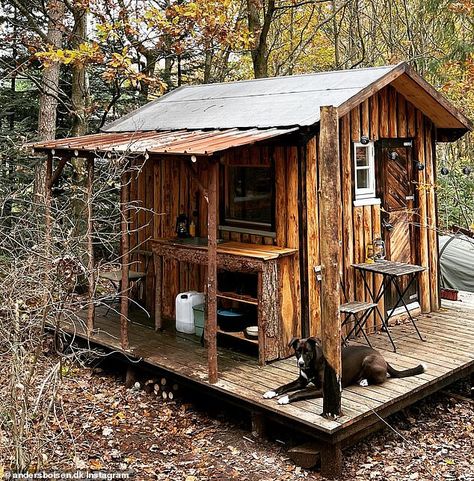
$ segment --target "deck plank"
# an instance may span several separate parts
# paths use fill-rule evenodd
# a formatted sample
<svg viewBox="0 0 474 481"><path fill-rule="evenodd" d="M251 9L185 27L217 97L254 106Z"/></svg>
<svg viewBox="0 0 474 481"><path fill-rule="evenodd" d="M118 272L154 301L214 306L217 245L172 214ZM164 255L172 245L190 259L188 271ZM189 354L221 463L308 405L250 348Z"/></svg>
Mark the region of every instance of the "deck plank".
<svg viewBox="0 0 474 481"><path fill-rule="evenodd" d="M420 341L410 323L390 327L397 347L397 352L393 353L387 336L383 333L371 336L371 341L374 346L395 369L406 369L424 362L429 368L422 375L400 379L389 379L381 386L350 386L342 392L343 416L336 420L328 420L321 417L322 399L308 400L289 405L279 405L275 399L269 400L263 398L263 393L296 378L298 371L293 358L276 361L262 367L258 365L258 359L245 353L222 348L218 349L219 379L218 384L210 385L207 381L207 352L195 336L176 334L173 328L158 332L135 322L129 323L130 349L127 355L142 359L151 365L194 383L198 386L229 396L246 410L251 406L283 421L295 423L315 435L332 436L342 433L353 433L367 426L380 413L384 415L413 402L434 391L443 388L451 379L455 380L459 374L474 372L474 312L466 312L458 308L443 308L441 312L418 316L417 322L421 332L427 338L427 342ZM111 311L106 317L104 308L98 307L96 315L96 325L98 332L94 333L90 340L109 349L120 351L120 326L117 313ZM64 330L87 339L85 324L80 318L64 321Z"/></svg>

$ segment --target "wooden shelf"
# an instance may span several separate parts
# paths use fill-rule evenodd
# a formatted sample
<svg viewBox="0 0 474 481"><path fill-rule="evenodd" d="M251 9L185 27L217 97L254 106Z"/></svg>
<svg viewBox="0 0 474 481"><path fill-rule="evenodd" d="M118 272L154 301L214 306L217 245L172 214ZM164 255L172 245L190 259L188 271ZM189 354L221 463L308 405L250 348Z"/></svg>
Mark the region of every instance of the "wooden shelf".
<svg viewBox="0 0 474 481"><path fill-rule="evenodd" d="M224 331L220 329L216 330L219 334L229 336L258 346L258 340L256 339L250 339L246 338L243 332L232 332Z"/></svg>
<svg viewBox="0 0 474 481"><path fill-rule="evenodd" d="M230 300L249 304L254 305L258 305L258 299L252 297L247 295L242 295L232 292L218 292L217 295L218 298Z"/></svg>

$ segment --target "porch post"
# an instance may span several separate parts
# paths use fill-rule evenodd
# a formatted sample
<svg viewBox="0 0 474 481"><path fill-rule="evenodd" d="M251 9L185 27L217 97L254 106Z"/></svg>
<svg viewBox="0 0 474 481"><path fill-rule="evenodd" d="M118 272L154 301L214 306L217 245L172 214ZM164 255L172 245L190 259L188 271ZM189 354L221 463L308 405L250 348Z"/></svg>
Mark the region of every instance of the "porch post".
<svg viewBox="0 0 474 481"><path fill-rule="evenodd" d="M47 155L46 165L45 180L45 196L44 200L45 216L45 242L46 254L47 262L50 262L51 249L52 227L51 202L51 189L52 187L51 182L52 176L53 158L53 154L50 150Z"/></svg>
<svg viewBox="0 0 474 481"><path fill-rule="evenodd" d="M121 343L122 349L126 350L129 348L128 327L128 313L129 301L128 297L129 285L129 240L128 217L129 189L128 181L129 177L128 172L128 163L121 177L121 200L120 204L121 216L121 264L122 268L121 277L121 298L120 321L120 327Z"/></svg>
<svg viewBox="0 0 474 481"><path fill-rule="evenodd" d="M59 178L62 173L64 168L66 164L70 159L70 155L66 156L67 155L63 155L60 159L59 163L56 169L55 169L54 173L52 173L48 182L47 181L47 185L50 189Z"/></svg>
<svg viewBox="0 0 474 481"><path fill-rule="evenodd" d="M325 362L323 393L323 417L336 417L341 415L341 323L339 308L340 298L341 234L342 230L341 211L341 188L339 146L339 123L337 109L332 106L322 106L320 117L320 247L322 274L321 297L322 302L321 323L322 346Z"/></svg>
<svg viewBox="0 0 474 481"><path fill-rule="evenodd" d="M44 286L43 304L46 312L46 306L48 302L49 294L48 294L50 283L50 278L52 266L51 252L52 234L52 216L51 209L52 199L51 184L53 161L53 154L50 150L47 155L44 184L44 206L35 206L38 211L42 213L42 207L44 207L45 225L44 237L45 247L45 253ZM44 321L41 328L41 334L44 334ZM41 198L37 198L38 202Z"/></svg>
<svg viewBox="0 0 474 481"><path fill-rule="evenodd" d="M205 334L207 343L208 357L209 384L217 383L218 377L217 346L217 301L216 297L217 289L217 199L219 168L219 162L215 159L210 159L209 164L208 207L208 271L207 294L207 314Z"/></svg>
<svg viewBox="0 0 474 481"><path fill-rule="evenodd" d="M92 205L94 173L94 157L89 157L87 161L88 176L87 177L87 240L88 262L88 301L87 326L88 334L90 335L94 329L95 307L94 301L95 281L95 270L93 242L93 207Z"/></svg>

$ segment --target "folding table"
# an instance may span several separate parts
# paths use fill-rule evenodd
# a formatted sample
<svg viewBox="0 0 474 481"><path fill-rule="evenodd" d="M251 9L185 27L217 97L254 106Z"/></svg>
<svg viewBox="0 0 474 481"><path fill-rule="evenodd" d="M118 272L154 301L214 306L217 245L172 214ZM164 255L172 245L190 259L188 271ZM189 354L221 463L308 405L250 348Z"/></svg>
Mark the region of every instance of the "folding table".
<svg viewBox="0 0 474 481"><path fill-rule="evenodd" d="M396 347L389 331L389 321L398 306L402 303L419 337L423 342L425 339L421 335L415 322L403 298L415 280L418 274L426 269L422 266L405 263L386 260L381 260L371 263L354 264L351 266L360 272L365 286L375 304L379 302L388 287L393 285L397 293L397 302L386 318L380 311L377 304L375 309L381 319L383 328L386 331L395 352L396 352ZM377 292L374 291L367 281L367 273L382 275L383 280ZM403 290L400 284L401 277L408 276L408 283Z"/></svg>

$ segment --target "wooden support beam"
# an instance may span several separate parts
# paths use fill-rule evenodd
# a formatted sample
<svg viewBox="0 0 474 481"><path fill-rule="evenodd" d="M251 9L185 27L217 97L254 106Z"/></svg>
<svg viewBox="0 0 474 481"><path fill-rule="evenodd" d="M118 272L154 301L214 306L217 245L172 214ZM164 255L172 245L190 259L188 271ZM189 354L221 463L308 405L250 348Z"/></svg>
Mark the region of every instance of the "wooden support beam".
<svg viewBox="0 0 474 481"><path fill-rule="evenodd" d="M51 152L49 152L46 162L45 183L45 196L44 200L45 224L45 238L46 256L49 263L50 259L49 259L51 252L52 226L51 203L51 182L52 174L53 156Z"/></svg>
<svg viewBox="0 0 474 481"><path fill-rule="evenodd" d="M202 183L194 166L192 163L185 163L192 178L198 187L206 201L206 202L210 202L208 200L208 191L204 186Z"/></svg>
<svg viewBox="0 0 474 481"><path fill-rule="evenodd" d="M50 179L48 180L47 185L51 189L56 181L57 181L61 174L66 164L70 159L70 156L62 156L60 160L58 165L55 170Z"/></svg>
<svg viewBox="0 0 474 481"><path fill-rule="evenodd" d="M122 349L126 350L129 348L128 327L128 315L129 301L128 297L129 291L129 231L128 227L129 201L129 173L127 167L122 174L121 179L121 200L120 204L121 216L121 263L122 267L121 286L120 332L121 336L121 343Z"/></svg>
<svg viewBox="0 0 474 481"><path fill-rule="evenodd" d="M430 287L430 307L431 313L440 309L439 286L438 230L436 196L436 164L435 160L436 154L436 144L433 143L434 127L430 120L425 119L425 163L427 214L428 243L430 275L429 277Z"/></svg>
<svg viewBox="0 0 474 481"><path fill-rule="evenodd" d="M416 171L418 205L419 209L419 234L420 264L427 269L419 274L419 300L422 313L430 312L431 308L430 287L429 253L428 236L428 232L426 188L426 173L424 169ZM419 162L425 163L425 138L423 114L418 110L416 113L416 129L417 133L415 145L417 158Z"/></svg>
<svg viewBox="0 0 474 481"><path fill-rule="evenodd" d="M325 365L323 389L324 394L323 405L323 417L338 417L341 413L341 324L339 308L340 302L340 278L342 230L341 220L342 216L340 199L341 185L339 154L339 125L337 108L331 106L322 106L320 117L320 249L322 273L321 298L322 302L321 321L321 336L323 353L325 358Z"/></svg>
<svg viewBox="0 0 474 481"><path fill-rule="evenodd" d="M207 275L208 279L207 286L207 314L205 334L207 343L208 357L208 361L209 383L213 384L217 382L218 378L217 345L217 240L217 199L219 172L219 165L218 161L214 159L210 159L208 185L208 270Z"/></svg>
<svg viewBox="0 0 474 481"><path fill-rule="evenodd" d="M266 435L266 417L262 412L258 411L251 411L251 419L252 433L253 437L261 440L265 439Z"/></svg>
<svg viewBox="0 0 474 481"><path fill-rule="evenodd" d="M95 286L95 268L93 242L93 193L94 171L94 158L89 158L87 161L87 204L87 240L88 262L88 301L87 326L88 334L91 334L94 328L95 306L94 302Z"/></svg>
<svg viewBox="0 0 474 481"><path fill-rule="evenodd" d="M337 478L341 476L343 462L341 444L337 443L333 444L327 443L321 446L321 474L324 478L331 479Z"/></svg>

